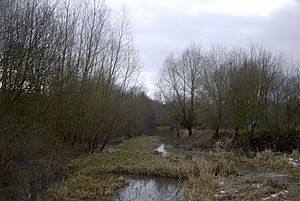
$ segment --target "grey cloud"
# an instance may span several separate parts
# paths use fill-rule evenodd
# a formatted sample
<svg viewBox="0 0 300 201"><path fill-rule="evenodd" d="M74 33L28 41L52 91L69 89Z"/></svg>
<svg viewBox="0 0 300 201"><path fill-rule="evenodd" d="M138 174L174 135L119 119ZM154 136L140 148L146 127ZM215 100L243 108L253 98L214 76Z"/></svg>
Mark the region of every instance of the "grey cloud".
<svg viewBox="0 0 300 201"><path fill-rule="evenodd" d="M176 53L181 52L191 41L205 45L216 44L216 43L227 46L246 46L255 43L262 43L268 48L276 52L282 52L288 56L291 56L300 61L300 0L291 3L281 8L274 10L269 16L265 17L246 15L229 15L217 13L202 12L195 15L186 15L182 16L178 15L156 14L153 20L148 23L141 23L137 24L135 32L136 40L145 68L146 72L158 73L163 61L168 54L173 52Z"/></svg>

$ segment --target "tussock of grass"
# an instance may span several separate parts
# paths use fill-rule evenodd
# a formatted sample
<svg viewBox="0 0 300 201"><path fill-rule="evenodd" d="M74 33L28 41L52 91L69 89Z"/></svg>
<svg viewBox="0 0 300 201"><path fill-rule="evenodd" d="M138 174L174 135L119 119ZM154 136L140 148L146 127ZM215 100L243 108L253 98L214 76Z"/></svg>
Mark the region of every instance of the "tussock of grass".
<svg viewBox="0 0 300 201"><path fill-rule="evenodd" d="M298 151L294 151L291 155L287 154L271 152L271 150L267 150L260 153L251 158L231 152L219 151L221 152L215 152L197 153L201 156L210 157L212 162L208 167L208 174L202 173L202 175L190 177L186 183L185 190L186 195L186 200L208 200L222 200L251 201L262 200L262 198L267 198L267 200L290 200L289 198L295 199L294 198L299 195L299 188L295 189L288 188L285 184L286 180L279 175L281 174L265 174L273 172L287 174L293 177L300 177L300 167L295 167L289 163L289 158L298 159ZM217 172L220 174L209 174L209 171Z"/></svg>
<svg viewBox="0 0 300 201"><path fill-rule="evenodd" d="M252 159L232 152L224 152L226 151L200 153L199 155L211 159L211 162L195 162L190 160L186 160L176 155L164 156L156 154L152 151L157 142L155 138L149 137L140 137L125 141L124 143L116 146L103 152L72 161L70 168L72 176L60 183L51 187L47 193L48 197L53 200L67 200L89 198L95 198L113 195L120 188L126 185L126 179L119 176L128 174L137 175L143 175L165 177L185 180L184 189L185 194L184 199L190 201L203 200L207 201L216 200L259 200L286 189L285 185L275 179L260 172L257 172L253 174L243 173L243 168L261 166L266 167L272 171L287 172L291 173L295 175L300 175L299 168L291 166L288 162L288 157L293 157L298 160L299 152L295 151L290 155L274 153L269 150L256 154Z"/></svg>
<svg viewBox="0 0 300 201"><path fill-rule="evenodd" d="M151 150L155 143L155 139L148 137L142 137L140 138L132 139L124 142L124 144L119 145L115 147L115 151L111 153L106 152L102 153L96 154L86 159L86 158L75 160L72 162L71 167L74 172L78 172L85 175L116 174L126 174L145 175L158 176L172 178L187 178L187 175L195 169L196 163L188 160L184 160L181 158L174 155L165 157L164 156L152 153Z"/></svg>
<svg viewBox="0 0 300 201"><path fill-rule="evenodd" d="M283 190L286 190L286 186L282 183L274 178L269 178L262 174L256 175L246 175L240 176L221 178L222 182L222 185L219 184L213 199L210 200L225 200L248 201L255 201L260 200L263 198L268 197L275 193L279 192ZM278 200L283 200L282 196L275 199ZM273 198L269 200L274 200Z"/></svg>
<svg viewBox="0 0 300 201"><path fill-rule="evenodd" d="M261 152L258 152L256 155L256 159L261 160L267 160L265 161L269 160L272 160L274 157L274 152L272 150L268 149L265 150Z"/></svg>
<svg viewBox="0 0 300 201"><path fill-rule="evenodd" d="M213 161L217 162L223 160L235 164L236 169L242 169L252 167L259 167L260 170L265 169L282 173L289 173L295 176L300 176L300 167L295 167L289 163L289 158L293 158L299 161L300 155L298 151L294 150L292 154L280 153L274 152L268 149L261 152L257 152L254 157L250 158L244 155L237 154L231 151L210 152L204 153L199 153L200 157L202 155L208 157L209 155Z"/></svg>
<svg viewBox="0 0 300 201"><path fill-rule="evenodd" d="M293 150L293 153L292 151L291 157L292 157L298 160L299 162L300 160L300 155L299 150Z"/></svg>
<svg viewBox="0 0 300 201"><path fill-rule="evenodd" d="M220 175L215 175L212 170L211 166L207 164L203 164L202 167L198 166L198 169L195 174L193 174L189 175L188 179L186 182L184 187L185 191L185 200L190 201L196 201L205 200L209 201L210 200L214 200L214 194L218 186L218 178L220 178Z"/></svg>
<svg viewBox="0 0 300 201"><path fill-rule="evenodd" d="M176 156L169 156L165 157L154 153L151 150L157 141L153 138L149 137L141 137L126 141L122 144L114 147L114 151L107 151L72 161L70 168L73 175L65 181L58 184L50 188L47 193L51 199L58 200L65 200L87 198L94 198L111 195L118 189L126 184L126 180L120 180L115 176L108 179L102 179L107 175L117 175L124 174L143 175L156 176L180 179L186 179L190 175L200 170L198 163L180 158Z"/></svg>
<svg viewBox="0 0 300 201"><path fill-rule="evenodd" d="M270 150L265 150L265 151L258 153L257 153L255 157L251 159L244 157L243 160L249 164L255 165L254 164L266 167L274 171L282 173L288 173L298 177L300 176L300 168L294 166L289 163L289 159L290 157L294 158L293 157L297 158L297 151L295 151L291 154L276 153L276 154Z"/></svg>
<svg viewBox="0 0 300 201"><path fill-rule="evenodd" d="M76 199L97 198L100 196L107 196L112 195L114 191L127 184L126 178L121 177L109 176L103 177L92 177L80 174L81 175L76 175L72 177L61 183L55 185L47 191L48 198L52 200L69 200Z"/></svg>

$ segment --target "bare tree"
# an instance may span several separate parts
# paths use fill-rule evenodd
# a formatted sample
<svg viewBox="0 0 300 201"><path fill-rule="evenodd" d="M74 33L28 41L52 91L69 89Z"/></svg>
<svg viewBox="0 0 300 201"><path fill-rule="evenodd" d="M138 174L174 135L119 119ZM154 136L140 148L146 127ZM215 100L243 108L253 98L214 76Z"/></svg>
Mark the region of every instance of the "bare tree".
<svg viewBox="0 0 300 201"><path fill-rule="evenodd" d="M199 89L203 94L204 100L211 109L210 111L213 117L211 120L215 129L215 134L216 138L219 138L219 131L225 110L227 106L228 100L229 79L228 76L228 53L226 49L220 46L215 46L210 49L206 56L204 68L201 78L201 88Z"/></svg>
<svg viewBox="0 0 300 201"><path fill-rule="evenodd" d="M109 139L116 136L123 121L120 111L128 98L133 101L131 91L138 83L138 76L142 67L133 41L128 13L124 9L117 15L111 12L104 2L100 0L75 2L70 0L56 2L40 0L18 0L9 2L5 9L0 8L0 134L0 163L11 158L24 160L36 153L56 153L48 150L55 149L70 149L93 152L99 143L102 151Z"/></svg>
<svg viewBox="0 0 300 201"><path fill-rule="evenodd" d="M157 83L158 95L161 100L172 115L175 121L181 126L185 127L188 131L189 135L192 135L192 129L196 122L196 101L198 96L197 89L200 84L200 78L202 66L202 56L201 48L195 45L191 45L191 46L187 48L181 56L177 59L172 55L168 57L165 61L164 66L159 78L159 82Z"/></svg>

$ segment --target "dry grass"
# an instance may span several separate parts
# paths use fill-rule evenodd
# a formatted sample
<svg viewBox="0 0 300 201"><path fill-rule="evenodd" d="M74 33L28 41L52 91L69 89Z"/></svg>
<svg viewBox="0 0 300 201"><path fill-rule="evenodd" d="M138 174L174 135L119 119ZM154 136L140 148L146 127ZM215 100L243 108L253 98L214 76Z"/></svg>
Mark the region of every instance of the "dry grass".
<svg viewBox="0 0 300 201"><path fill-rule="evenodd" d="M229 200L236 200L247 201L245 200L253 201L260 200L281 191L286 190L286 186L275 178L266 177L266 175L260 174L255 175L245 175L236 177L232 177L224 178L224 184L219 187L219 191L227 192L222 194L221 197L219 193L219 200L224 200L225 196Z"/></svg>
<svg viewBox="0 0 300 201"><path fill-rule="evenodd" d="M188 179L186 182L184 187L185 193L184 198L185 196L185 200L189 201L206 200L214 200L214 194L218 186L218 182L217 182L220 175L216 175L211 166L207 164L202 164L202 165L198 170L196 174L193 174L189 175Z"/></svg>
<svg viewBox="0 0 300 201"><path fill-rule="evenodd" d="M292 157L298 160L299 152L295 151L290 155L274 153L269 150L256 154L254 157L250 158L231 152L222 151L218 152L211 152L197 153L201 156L212 159L210 162L195 162L190 160L186 160L176 155L164 156L154 153L153 148L157 142L154 138L148 137L139 137L125 142L103 152L72 161L70 169L73 175L66 180L50 188L47 193L48 197L54 200L67 200L87 198L94 198L112 195L120 188L126 185L126 179L119 176L128 174L137 175L143 175L165 177L184 180L184 199L190 201L235 200L260 200L278 192L277 200L286 199L284 193L286 189L285 184L275 178L262 173L253 171L250 173L244 170L246 168L253 168L258 166L266 167L269 171L286 172L295 175L300 175L299 169L288 163L288 158Z"/></svg>
<svg viewBox="0 0 300 201"><path fill-rule="evenodd" d="M65 181L61 183L55 185L47 191L48 199L53 200L67 200L78 199L97 198L100 196L107 196L111 195L118 189L126 185L127 183L126 179L122 177L111 176L91 177L85 175L79 174L81 175L76 175L71 177Z"/></svg>
<svg viewBox="0 0 300 201"><path fill-rule="evenodd" d="M300 155L299 150L293 150L293 153L292 151L291 157L292 157L298 160L299 162L300 160Z"/></svg>
<svg viewBox="0 0 300 201"><path fill-rule="evenodd" d="M250 158L230 151L210 152L204 152L198 153L198 156L202 156L211 160L210 170L215 169L221 170L219 175L215 176L204 174L198 177L197 176L189 178L186 185L186 200L221 200L252 201L261 200L264 198L267 200L298 200L300 187L299 185L289 185L289 189L286 184L288 181L284 175L286 175L291 178L300 178L300 167L295 166L289 162L292 158L299 161L299 152L294 150L292 154L276 153L270 150L266 150L257 154Z"/></svg>
<svg viewBox="0 0 300 201"><path fill-rule="evenodd" d="M119 188L123 187L126 183L125 179L120 180L118 175L127 175L125 174L155 176L182 179L186 179L201 169L198 163L189 160L185 160L177 156L165 156L155 154L151 151L156 142L154 138L148 137L141 137L126 141L122 144L114 147L114 149L108 150L105 152L96 154L72 161L70 168L72 175L71 177L64 181L51 187L47 192L47 197L51 200L68 200L86 198L97 198L97 197L113 195ZM113 175L108 178L107 180L107 175Z"/></svg>

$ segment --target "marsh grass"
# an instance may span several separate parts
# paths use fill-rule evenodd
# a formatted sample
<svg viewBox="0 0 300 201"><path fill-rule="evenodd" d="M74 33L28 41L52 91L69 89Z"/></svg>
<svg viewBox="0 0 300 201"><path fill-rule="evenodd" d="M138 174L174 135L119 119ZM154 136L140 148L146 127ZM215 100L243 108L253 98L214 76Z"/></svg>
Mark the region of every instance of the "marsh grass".
<svg viewBox="0 0 300 201"><path fill-rule="evenodd" d="M290 185L288 189L286 182L288 182L287 177L297 179L300 175L300 167L296 167L289 163L289 159L293 158L299 161L299 152L294 150L292 154L274 152L270 150L264 150L266 151L250 154L251 157L232 152L233 151L205 152L198 152L197 155L206 158L210 158L211 162L208 168L210 170L218 170L219 174L212 175L203 173L201 176L192 176L186 183L185 190L186 200L196 201L197 200L221 200L252 201L261 200L264 198L267 200L294 200L299 198L300 186L298 185Z"/></svg>
<svg viewBox="0 0 300 201"><path fill-rule="evenodd" d="M55 185L47 191L48 199L53 200L68 200L77 199L98 198L100 194L102 196L108 196L113 194L115 190L127 185L127 181L124 177L110 176L103 176L103 175L96 177L91 177L83 174L79 174L71 177L65 181L61 183Z"/></svg>
<svg viewBox="0 0 300 201"><path fill-rule="evenodd" d="M113 195L118 189L126 185L126 179L124 178L120 179L120 175L125 175L129 174L134 175L140 175L155 176L179 179L186 179L197 171L201 170L198 163L189 160L185 160L176 155L168 156L164 156L153 153L152 150L157 143L156 139L149 137L140 137L125 141L123 144L115 146L112 150L106 151L77 159L71 162L70 167L71 176L64 181L55 185L48 189L47 196L50 200L67 200L89 198L94 198Z"/></svg>
<svg viewBox="0 0 300 201"><path fill-rule="evenodd" d="M217 192L218 192L215 196L216 200L227 200L256 201L269 196L273 194L281 191L286 189L286 185L282 183L274 178L269 178L262 174L256 175L246 175L234 177L228 177L223 179L224 184L219 186Z"/></svg>
<svg viewBox="0 0 300 201"><path fill-rule="evenodd" d="M299 168L293 167L288 162L288 157L293 157L298 160L299 152L295 151L290 155L275 153L269 150L259 153L253 154L252 158L229 151L196 153L205 158L211 158L210 162L186 160L179 156L173 155L163 156L152 151L158 142L156 138L142 136L141 137L128 140L121 144L108 149L103 152L83 157L72 161L70 165L70 177L64 181L55 185L48 189L47 196L51 200L69 200L89 198L96 198L104 196L111 196L119 189L123 187L127 184L127 179L119 175L139 175L163 177L176 179L184 181L184 199L188 201L192 201L233 200L260 200L286 189L285 184L275 178L261 172L261 166L272 172L276 171L291 174L296 176L300 175ZM260 167L258 171L247 172L243 169L250 168ZM280 200L285 199L285 195L280 195L275 199Z"/></svg>
<svg viewBox="0 0 300 201"><path fill-rule="evenodd" d="M274 171L281 173L287 173L292 175L296 177L300 177L300 167L293 166L293 165L289 163L289 159L292 158L298 159L299 155L298 154L296 154L300 152L294 150L292 154L281 153L277 153L273 152L270 150L265 150L265 151L257 153L255 157L250 159L245 157L243 159L246 163L254 165L258 165L266 167Z"/></svg>
<svg viewBox="0 0 300 201"><path fill-rule="evenodd" d="M190 174L187 181L186 182L184 187L185 193L184 198L185 196L185 200L189 201L208 200L215 200L214 198L214 194L216 191L218 187L218 180L220 179L220 175L216 175L215 172L211 171L214 169L208 164L202 164L202 167L198 166L198 171L194 174Z"/></svg>
<svg viewBox="0 0 300 201"><path fill-rule="evenodd" d="M264 171L269 172L275 171L281 173L286 173L291 174L297 177L300 177L300 167L296 167L289 163L289 159L294 159L300 161L300 155L298 150L295 150L290 154L278 152L274 152L271 150L267 149L263 151L255 153L250 153L251 157L244 155L239 154L232 151L206 152L202 152L196 153L201 156L210 157L212 161L217 162L221 161L225 161L230 164L234 164L235 168L240 171L252 169L256 169L260 171Z"/></svg>

